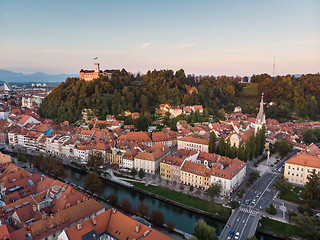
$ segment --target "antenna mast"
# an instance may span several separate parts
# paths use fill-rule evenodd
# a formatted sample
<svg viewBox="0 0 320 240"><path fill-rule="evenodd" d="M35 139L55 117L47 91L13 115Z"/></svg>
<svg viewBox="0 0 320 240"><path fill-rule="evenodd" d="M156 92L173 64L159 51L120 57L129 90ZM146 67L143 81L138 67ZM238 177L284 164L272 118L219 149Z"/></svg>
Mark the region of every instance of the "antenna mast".
<svg viewBox="0 0 320 240"><path fill-rule="evenodd" d="M273 79L275 75L275 61L276 57L274 56L273 70Z"/></svg>

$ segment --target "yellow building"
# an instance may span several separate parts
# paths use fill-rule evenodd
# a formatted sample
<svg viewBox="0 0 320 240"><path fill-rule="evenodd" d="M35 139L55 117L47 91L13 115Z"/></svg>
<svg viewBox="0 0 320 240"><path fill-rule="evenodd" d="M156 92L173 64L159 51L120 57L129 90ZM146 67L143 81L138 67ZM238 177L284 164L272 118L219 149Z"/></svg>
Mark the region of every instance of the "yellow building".
<svg viewBox="0 0 320 240"><path fill-rule="evenodd" d="M297 153L297 154L285 162L284 177L287 178L290 183L301 185L305 185L308 180L307 179L308 175L315 169L318 174L320 174L320 150L316 145L312 144L309 146L302 152Z"/></svg>
<svg viewBox="0 0 320 240"><path fill-rule="evenodd" d="M116 164L120 166L124 165L123 164L123 153L117 149L113 148L115 149L110 149L106 151L105 158L107 163Z"/></svg>
<svg viewBox="0 0 320 240"><path fill-rule="evenodd" d="M184 160L184 159L177 157L171 156L171 155L162 159L160 163L160 175L162 179L178 182L179 184L180 180L180 173L181 165L183 164Z"/></svg>
<svg viewBox="0 0 320 240"><path fill-rule="evenodd" d="M180 175L181 183L182 183L189 186L191 185L197 188L203 189L207 189L210 185L210 180L211 172L212 170L208 168L204 165L203 164L195 163L191 161L185 161L181 169Z"/></svg>

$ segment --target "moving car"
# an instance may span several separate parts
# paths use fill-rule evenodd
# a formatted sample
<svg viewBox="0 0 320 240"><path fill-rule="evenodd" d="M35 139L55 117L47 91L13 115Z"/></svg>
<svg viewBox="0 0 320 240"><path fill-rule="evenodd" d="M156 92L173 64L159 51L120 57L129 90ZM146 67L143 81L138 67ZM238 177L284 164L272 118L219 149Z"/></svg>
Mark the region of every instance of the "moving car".
<svg viewBox="0 0 320 240"><path fill-rule="evenodd" d="M234 237L236 240L239 239L240 233L238 231L235 235L235 237Z"/></svg>

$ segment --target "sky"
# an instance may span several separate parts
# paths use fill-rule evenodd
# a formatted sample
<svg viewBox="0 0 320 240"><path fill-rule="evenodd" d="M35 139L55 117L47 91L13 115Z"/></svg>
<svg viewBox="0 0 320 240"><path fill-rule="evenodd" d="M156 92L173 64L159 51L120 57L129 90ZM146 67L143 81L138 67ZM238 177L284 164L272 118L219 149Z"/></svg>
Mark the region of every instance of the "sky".
<svg viewBox="0 0 320 240"><path fill-rule="evenodd" d="M320 72L320 0L314 0L196 0L66 0L28 0L0 0L0 68L17 72L32 73L40 71L51 74L63 73L78 74L80 69L93 69L94 58L98 57L101 69L125 69L133 73L144 73L149 70L170 69L175 70L184 69L187 74L206 75L237 75L241 76L264 73L272 74L275 57L275 75L315 73Z"/></svg>

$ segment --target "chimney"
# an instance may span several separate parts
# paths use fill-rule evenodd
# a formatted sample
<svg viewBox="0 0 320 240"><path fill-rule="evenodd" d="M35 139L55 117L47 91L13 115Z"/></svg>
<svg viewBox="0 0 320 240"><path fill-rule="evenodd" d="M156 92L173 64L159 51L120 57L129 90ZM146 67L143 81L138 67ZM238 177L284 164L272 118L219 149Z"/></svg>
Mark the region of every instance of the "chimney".
<svg viewBox="0 0 320 240"><path fill-rule="evenodd" d="M53 219L53 214L50 215L51 219Z"/></svg>
<svg viewBox="0 0 320 240"><path fill-rule="evenodd" d="M45 180L44 179L43 175L41 178L41 181Z"/></svg>
<svg viewBox="0 0 320 240"><path fill-rule="evenodd" d="M37 212L37 206L35 205L33 205L32 208L34 212Z"/></svg>
<svg viewBox="0 0 320 240"><path fill-rule="evenodd" d="M112 212L114 215L117 211L115 208L112 208Z"/></svg>
<svg viewBox="0 0 320 240"><path fill-rule="evenodd" d="M139 224L136 224L135 232L138 233L139 232L139 228L140 228Z"/></svg>
<svg viewBox="0 0 320 240"><path fill-rule="evenodd" d="M92 217L92 222L94 227L96 224L96 218L94 217Z"/></svg>
<svg viewBox="0 0 320 240"><path fill-rule="evenodd" d="M79 232L82 228L82 224L80 223L76 225L78 226L77 227L77 228Z"/></svg>
<svg viewBox="0 0 320 240"><path fill-rule="evenodd" d="M67 199L67 194L64 194L64 199Z"/></svg>
<svg viewBox="0 0 320 240"><path fill-rule="evenodd" d="M47 219L47 215L45 214L43 214L42 217L42 219Z"/></svg>
<svg viewBox="0 0 320 240"><path fill-rule="evenodd" d="M74 189L72 189L72 193L74 196L75 192Z"/></svg>

